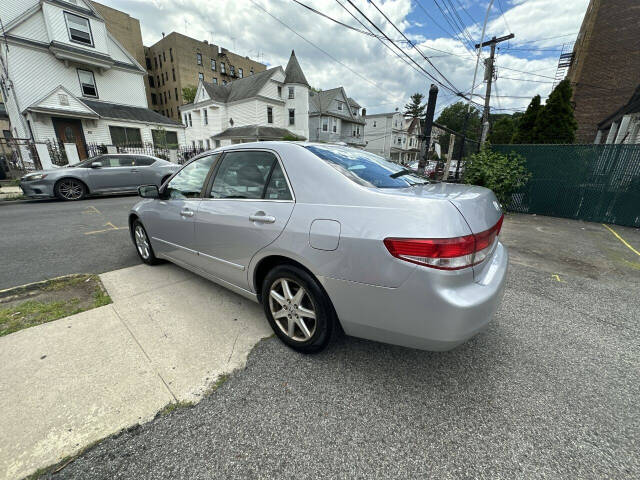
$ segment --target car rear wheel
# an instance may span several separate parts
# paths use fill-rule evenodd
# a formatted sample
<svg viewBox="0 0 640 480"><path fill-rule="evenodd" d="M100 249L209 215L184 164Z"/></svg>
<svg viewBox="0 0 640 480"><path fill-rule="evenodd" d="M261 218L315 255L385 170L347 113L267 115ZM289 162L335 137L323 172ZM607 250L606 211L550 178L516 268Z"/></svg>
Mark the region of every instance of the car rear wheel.
<svg viewBox="0 0 640 480"><path fill-rule="evenodd" d="M81 181L71 178L67 178L59 181L55 187L55 193L58 198L67 201L73 201L80 200L86 196L87 190L85 186Z"/></svg>
<svg viewBox="0 0 640 480"><path fill-rule="evenodd" d="M148 265L154 265L160 263L160 261L155 255L148 236L144 227L139 220L135 220L132 225L133 240L136 247L136 250L141 260Z"/></svg>
<svg viewBox="0 0 640 480"><path fill-rule="evenodd" d="M292 348L303 353L312 353L322 350L329 343L336 328L337 322L334 310L328 297L314 277L304 270L293 265L280 265L271 270L267 275L263 283L262 292L262 301L265 313L272 328L278 337L286 344Z"/></svg>

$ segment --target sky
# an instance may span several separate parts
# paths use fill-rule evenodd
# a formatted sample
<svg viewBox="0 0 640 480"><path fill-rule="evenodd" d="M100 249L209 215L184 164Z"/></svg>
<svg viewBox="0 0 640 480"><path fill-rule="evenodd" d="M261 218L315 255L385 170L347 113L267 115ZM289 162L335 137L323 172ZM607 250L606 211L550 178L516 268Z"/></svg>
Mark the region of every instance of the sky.
<svg viewBox="0 0 640 480"><path fill-rule="evenodd" d="M285 65L293 48L309 83L315 88L328 89L340 86L370 113L390 112L404 107L412 93L420 92L426 96L434 77L440 82L436 114L459 98L454 92L470 93L477 59L473 44L479 42L489 0L297 0L202 0L101 0L105 4L123 11L140 20L144 45L150 45L161 39L162 33L178 32L213 43L271 66ZM496 74L491 100L492 113L509 113L525 109L532 97L539 93L545 101L551 90L563 44L574 42L590 0L495 0L490 12L484 39L514 33L516 38L497 45ZM481 58L475 85L474 100L483 105L485 89L483 63ZM390 39L411 57L412 61L385 40L381 41L382 34L362 15L366 16ZM298 3L306 5L354 29L348 28L309 10ZM483 59L490 54L487 46L482 52Z"/></svg>

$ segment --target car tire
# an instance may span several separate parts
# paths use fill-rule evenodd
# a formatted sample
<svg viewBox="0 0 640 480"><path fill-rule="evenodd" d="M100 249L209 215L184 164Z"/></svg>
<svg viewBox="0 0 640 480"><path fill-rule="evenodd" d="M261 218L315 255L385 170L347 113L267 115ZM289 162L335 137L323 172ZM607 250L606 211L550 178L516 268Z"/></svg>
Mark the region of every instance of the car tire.
<svg viewBox="0 0 640 480"><path fill-rule="evenodd" d="M83 199L87 193L87 189L85 185L82 181L72 178L64 178L55 183L54 192L57 198L66 201L75 201Z"/></svg>
<svg viewBox="0 0 640 480"><path fill-rule="evenodd" d="M131 227L131 235L139 257L146 265L155 265L162 262L155 255L145 228L139 220L134 220Z"/></svg>
<svg viewBox="0 0 640 480"><path fill-rule="evenodd" d="M286 345L302 353L312 353L317 352L325 348L332 338L337 329L338 323L334 309L328 296L315 278L306 271L294 265L283 264L275 267L268 273L262 284L262 302L265 314L274 332Z"/></svg>

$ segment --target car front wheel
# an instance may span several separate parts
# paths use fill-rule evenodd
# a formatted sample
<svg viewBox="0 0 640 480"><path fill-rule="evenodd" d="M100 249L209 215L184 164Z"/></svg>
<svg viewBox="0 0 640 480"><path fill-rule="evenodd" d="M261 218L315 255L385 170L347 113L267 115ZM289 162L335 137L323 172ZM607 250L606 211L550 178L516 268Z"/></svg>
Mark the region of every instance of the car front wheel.
<svg viewBox="0 0 640 480"><path fill-rule="evenodd" d="M311 353L319 351L326 347L335 331L337 326L337 322L334 310L330 300L315 278L304 270L293 265L280 265L271 270L267 275L263 283L262 294L262 301L265 313L272 328L278 337L286 344L292 348L303 353Z"/></svg>
<svg viewBox="0 0 640 480"><path fill-rule="evenodd" d="M58 198L67 201L73 201L80 200L86 196L87 190L85 186L81 181L71 178L66 178L59 181L55 186L55 193Z"/></svg>
<svg viewBox="0 0 640 480"><path fill-rule="evenodd" d="M145 228L139 220L135 220L132 225L132 234L134 243L136 247L136 250L141 260L148 265L154 265L160 263L160 261L155 255Z"/></svg>

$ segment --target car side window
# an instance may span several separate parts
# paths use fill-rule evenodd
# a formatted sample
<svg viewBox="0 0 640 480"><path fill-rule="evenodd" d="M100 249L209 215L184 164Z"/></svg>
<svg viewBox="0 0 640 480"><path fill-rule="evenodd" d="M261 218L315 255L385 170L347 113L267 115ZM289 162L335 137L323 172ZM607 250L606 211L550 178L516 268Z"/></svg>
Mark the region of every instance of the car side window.
<svg viewBox="0 0 640 480"><path fill-rule="evenodd" d="M134 162L135 166L149 166L156 162L153 158L137 156L139 157L135 157Z"/></svg>
<svg viewBox="0 0 640 480"><path fill-rule="evenodd" d="M275 155L269 152L261 151L231 151L224 156L216 173L210 194L210 198L245 199L259 199L264 198L265 187L269 179L270 173L277 161Z"/></svg>
<svg viewBox="0 0 640 480"><path fill-rule="evenodd" d="M264 198L267 200L292 200L292 196L288 186L286 178L279 163L276 162L273 169L269 182L267 186Z"/></svg>
<svg viewBox="0 0 640 480"><path fill-rule="evenodd" d="M164 191L165 198L173 199L180 199L197 198L199 197L210 169L218 155L211 155L195 160L188 164L173 177L167 185Z"/></svg>
<svg viewBox="0 0 640 480"><path fill-rule="evenodd" d="M126 166L130 166L131 164L127 165L126 162L125 157L118 156L114 155L108 155L101 158L100 161L103 168L117 167Z"/></svg>
<svg viewBox="0 0 640 480"><path fill-rule="evenodd" d="M120 156L122 157L117 157L119 165L113 165L116 166L125 167L129 167L134 166L134 158L136 157L130 156Z"/></svg>

